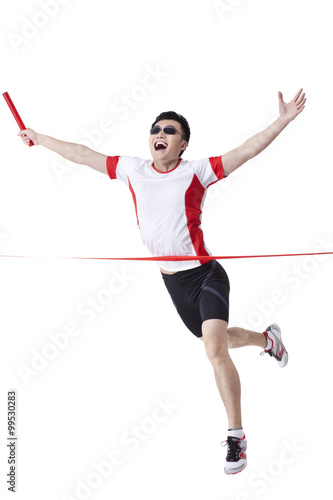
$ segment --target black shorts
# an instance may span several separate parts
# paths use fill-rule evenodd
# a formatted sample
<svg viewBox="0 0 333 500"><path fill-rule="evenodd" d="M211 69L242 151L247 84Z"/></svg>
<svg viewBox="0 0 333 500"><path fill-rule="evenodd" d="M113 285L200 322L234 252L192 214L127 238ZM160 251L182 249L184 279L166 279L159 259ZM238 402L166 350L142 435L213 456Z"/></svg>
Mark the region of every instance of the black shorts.
<svg viewBox="0 0 333 500"><path fill-rule="evenodd" d="M220 319L228 322L229 316L229 296L230 286L227 274L223 267L216 260L212 260L207 263L192 269L181 271L171 275L162 273L163 280L179 315L189 330L197 337L202 337L202 323L208 319Z"/></svg>

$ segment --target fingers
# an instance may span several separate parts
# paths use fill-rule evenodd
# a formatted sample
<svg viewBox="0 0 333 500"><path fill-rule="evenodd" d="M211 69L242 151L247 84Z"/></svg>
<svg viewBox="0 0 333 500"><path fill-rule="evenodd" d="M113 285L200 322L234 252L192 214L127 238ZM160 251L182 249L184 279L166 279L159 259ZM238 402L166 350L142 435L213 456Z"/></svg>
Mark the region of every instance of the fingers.
<svg viewBox="0 0 333 500"><path fill-rule="evenodd" d="M305 98L305 94L304 92L301 96L300 94L298 100L296 100L297 111L297 115L298 114L303 111L307 99Z"/></svg>
<svg viewBox="0 0 333 500"><path fill-rule="evenodd" d="M305 95L305 93L303 93L300 97L298 101L296 103L298 106L304 104L306 100Z"/></svg>
<svg viewBox="0 0 333 500"><path fill-rule="evenodd" d="M30 138L25 134L26 130L24 130L20 131L17 135L21 138L24 143L24 144L29 145L30 141Z"/></svg>
<svg viewBox="0 0 333 500"><path fill-rule="evenodd" d="M302 89L301 88L295 96L293 101L294 101L296 105L297 115L302 112L305 106L306 100L305 94Z"/></svg>
<svg viewBox="0 0 333 500"><path fill-rule="evenodd" d="M295 96L293 100L296 102L301 94L303 90L302 87Z"/></svg>
<svg viewBox="0 0 333 500"><path fill-rule="evenodd" d="M305 106L304 104L302 107L297 110L297 116L299 114L304 110Z"/></svg>
<svg viewBox="0 0 333 500"><path fill-rule="evenodd" d="M305 103L307 100L304 96L303 99L298 103L297 104L297 110L301 109L302 107L302 110L305 106Z"/></svg>

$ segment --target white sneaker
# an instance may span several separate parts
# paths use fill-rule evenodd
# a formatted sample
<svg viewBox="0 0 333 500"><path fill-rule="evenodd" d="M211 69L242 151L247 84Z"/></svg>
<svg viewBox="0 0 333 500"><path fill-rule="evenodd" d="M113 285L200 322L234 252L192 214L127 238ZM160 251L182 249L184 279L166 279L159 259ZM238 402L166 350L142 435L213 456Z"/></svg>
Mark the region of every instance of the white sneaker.
<svg viewBox="0 0 333 500"><path fill-rule="evenodd" d="M281 334L281 330L277 324L273 324L268 327L264 333L265 336L272 341L272 345L271 349L268 349L262 352L262 354L267 353L273 357L277 360L279 366L282 368L286 366L288 362L288 353L282 341Z"/></svg>
<svg viewBox="0 0 333 500"><path fill-rule="evenodd" d="M226 441L222 442L221 445L224 446L228 445L228 451L224 468L224 472L229 475L238 473L244 470L247 464L247 442L245 436L241 439L233 436L228 436Z"/></svg>

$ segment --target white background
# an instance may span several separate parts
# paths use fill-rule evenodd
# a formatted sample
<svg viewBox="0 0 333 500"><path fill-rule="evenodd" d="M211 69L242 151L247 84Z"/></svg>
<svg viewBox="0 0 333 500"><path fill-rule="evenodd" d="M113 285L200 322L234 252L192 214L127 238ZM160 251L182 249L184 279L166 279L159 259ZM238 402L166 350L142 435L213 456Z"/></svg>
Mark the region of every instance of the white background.
<svg viewBox="0 0 333 500"><path fill-rule="evenodd" d="M329 491L329 453L325 443L330 438L332 323L331 319L333 259L327 256L223 261L231 282L231 326L245 325L262 332L272 321L280 324L291 361L284 370L254 347L231 352L242 379L243 424L248 440L248 468L241 474L229 478L223 471L226 450L218 445L226 438L227 420L202 343L186 330L173 308L155 263L131 263L89 260L25 259L0 258L1 350L0 497L7 493L7 390L18 391L17 499L43 500L129 498L240 500L314 497L320 488ZM7 1L1 21L1 92L8 91L28 127L66 141L84 143L105 154L149 157L148 134L151 123L160 112L173 109L187 117L193 133L185 159L222 155L273 122L278 112L277 92L281 89L287 102L303 87L308 99L305 110L264 153L216 185L207 198L203 221L206 243L214 255L236 255L333 251L331 146L332 86L330 63L332 46L330 1L278 0L221 1L218 9L213 0L125 1L88 0L48 1ZM84 166L75 166L43 147L26 147L17 136L18 128L3 99L0 105L1 168L0 173L0 254L44 256L148 256L141 242L130 192L122 184ZM105 462L118 449L123 461L103 480L92 464ZM133 448L122 439L143 424L142 437ZM94 314L87 303L93 296L105 301ZM173 404L169 414L157 409L158 400ZM106 118L113 124L112 131L96 132ZM117 292L104 292L115 273ZM75 323L77 336L63 332ZM57 349L51 334L66 343ZM165 416L163 423L150 420L155 415ZM89 317L78 314L89 308Z"/></svg>

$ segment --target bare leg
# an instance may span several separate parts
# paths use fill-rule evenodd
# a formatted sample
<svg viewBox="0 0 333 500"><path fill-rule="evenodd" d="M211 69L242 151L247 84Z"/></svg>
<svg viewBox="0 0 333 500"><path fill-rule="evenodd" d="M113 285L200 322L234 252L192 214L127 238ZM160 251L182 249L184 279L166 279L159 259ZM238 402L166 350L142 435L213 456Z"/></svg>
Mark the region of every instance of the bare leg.
<svg viewBox="0 0 333 500"><path fill-rule="evenodd" d="M227 336L228 348L237 348L247 346L257 346L262 348L266 348L266 338L263 333L260 333L252 331L237 327L227 328Z"/></svg>
<svg viewBox="0 0 333 500"><path fill-rule="evenodd" d="M228 341L227 324L225 321L217 319L205 320L202 325L203 339L206 350L207 356L213 367L216 381L219 392L227 412L229 428L233 429L242 427L241 414L241 389L239 376L235 366L228 352Z"/></svg>
<svg viewBox="0 0 333 500"><path fill-rule="evenodd" d="M256 332L237 327L227 328L227 341L228 349L234 348L238 348L248 346L257 346L262 348L266 348L266 338L263 333ZM203 341L203 337L199 337Z"/></svg>

